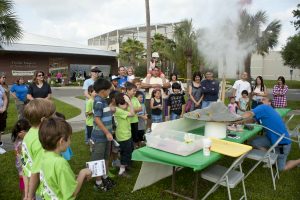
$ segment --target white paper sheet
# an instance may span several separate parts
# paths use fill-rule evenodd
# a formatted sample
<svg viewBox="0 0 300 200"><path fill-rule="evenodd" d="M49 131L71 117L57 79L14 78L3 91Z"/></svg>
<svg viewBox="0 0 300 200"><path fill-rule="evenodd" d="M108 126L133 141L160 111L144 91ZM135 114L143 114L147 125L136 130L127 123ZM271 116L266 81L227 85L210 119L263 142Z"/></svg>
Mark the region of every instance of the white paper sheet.
<svg viewBox="0 0 300 200"><path fill-rule="evenodd" d="M106 173L105 160L98 160L96 161L86 162L87 169L88 167L92 172L92 177L96 177L105 175Z"/></svg>

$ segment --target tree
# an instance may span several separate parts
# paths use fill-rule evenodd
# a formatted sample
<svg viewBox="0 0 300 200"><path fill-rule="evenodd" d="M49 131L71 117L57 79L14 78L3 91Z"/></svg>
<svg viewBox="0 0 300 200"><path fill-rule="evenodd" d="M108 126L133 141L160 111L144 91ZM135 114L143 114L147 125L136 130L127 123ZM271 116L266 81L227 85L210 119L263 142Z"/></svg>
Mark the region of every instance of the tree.
<svg viewBox="0 0 300 200"><path fill-rule="evenodd" d="M150 17L150 11L149 0L145 0L146 12L146 33L147 39L146 37L147 43L147 70L149 69L151 57L151 34Z"/></svg>
<svg viewBox="0 0 300 200"><path fill-rule="evenodd" d="M284 61L284 65L287 65L291 67L292 68L300 68L300 33L290 38L289 38L287 43L283 48L281 52L282 57Z"/></svg>
<svg viewBox="0 0 300 200"><path fill-rule="evenodd" d="M186 74L188 81L190 81L192 77L192 65L193 61L197 60L198 56L197 36L192 24L192 20L185 20L180 23L180 24L176 26L174 32L176 47L176 55L177 63L180 62L186 63Z"/></svg>
<svg viewBox="0 0 300 200"><path fill-rule="evenodd" d="M282 57L284 61L284 65L287 65L291 67L292 68L300 68L300 31L299 33L293 36L288 38L288 42L287 43L283 48L281 52ZM300 29L300 12L299 7L300 9L300 4L298 4L297 7L297 9L292 11L293 15L296 19L293 23L294 26L296 30Z"/></svg>
<svg viewBox="0 0 300 200"><path fill-rule="evenodd" d="M152 39L151 44L151 48L153 52L158 52L160 57L161 63L162 61L162 66L161 66L164 72L164 70L168 65L168 64L170 61L174 61L175 51L176 45L174 41L161 34L157 33L156 33Z"/></svg>
<svg viewBox="0 0 300 200"><path fill-rule="evenodd" d="M2 43L7 43L9 44L18 39L22 36L22 30L19 24L20 23L15 14L13 10L13 2L9 0L0 0L0 48Z"/></svg>
<svg viewBox="0 0 300 200"><path fill-rule="evenodd" d="M136 67L138 62L141 60L143 55L145 51L143 44L139 41L135 39L128 38L125 42L121 43L120 50L118 57L121 61L121 62L125 62L126 64L130 64L131 66Z"/></svg>
<svg viewBox="0 0 300 200"><path fill-rule="evenodd" d="M249 79L251 76L251 59L252 53L256 52L263 56L267 53L269 53L269 50L273 48L277 45L278 41L279 34L281 29L281 25L279 20L274 20L266 26L265 30L261 30L261 27L266 25L267 21L267 15L265 11L258 11L255 15L251 15L245 10L241 12L241 22L238 33L239 39L241 44L245 44L247 46L254 46L254 51L249 53L246 57L244 63L245 70L249 75Z"/></svg>
<svg viewBox="0 0 300 200"><path fill-rule="evenodd" d="M300 29L300 4L298 4L297 7L297 9L292 11L293 17L297 18L296 19L296 20L292 22L296 30Z"/></svg>

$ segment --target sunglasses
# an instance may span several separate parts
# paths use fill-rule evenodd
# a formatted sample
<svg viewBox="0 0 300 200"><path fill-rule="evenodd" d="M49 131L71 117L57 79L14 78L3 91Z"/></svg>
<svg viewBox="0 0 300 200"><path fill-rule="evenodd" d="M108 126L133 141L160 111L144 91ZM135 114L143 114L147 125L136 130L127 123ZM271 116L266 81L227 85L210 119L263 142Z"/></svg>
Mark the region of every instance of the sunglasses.
<svg viewBox="0 0 300 200"><path fill-rule="evenodd" d="M2 78L6 78L4 75Z"/></svg>
<svg viewBox="0 0 300 200"><path fill-rule="evenodd" d="M40 74L36 76L40 77L43 77L45 75L42 74Z"/></svg>

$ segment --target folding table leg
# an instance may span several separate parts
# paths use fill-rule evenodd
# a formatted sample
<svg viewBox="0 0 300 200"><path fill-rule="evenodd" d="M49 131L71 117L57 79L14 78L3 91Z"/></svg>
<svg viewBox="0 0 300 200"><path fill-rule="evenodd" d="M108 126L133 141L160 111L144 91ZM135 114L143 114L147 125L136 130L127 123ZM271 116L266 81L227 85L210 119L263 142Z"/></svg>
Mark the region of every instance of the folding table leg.
<svg viewBox="0 0 300 200"><path fill-rule="evenodd" d="M172 192L175 192L175 180L176 168L177 167L173 166L172 180Z"/></svg>
<svg viewBox="0 0 300 200"><path fill-rule="evenodd" d="M197 171L195 175L194 191L194 200L196 200L198 197L198 182L199 172Z"/></svg>

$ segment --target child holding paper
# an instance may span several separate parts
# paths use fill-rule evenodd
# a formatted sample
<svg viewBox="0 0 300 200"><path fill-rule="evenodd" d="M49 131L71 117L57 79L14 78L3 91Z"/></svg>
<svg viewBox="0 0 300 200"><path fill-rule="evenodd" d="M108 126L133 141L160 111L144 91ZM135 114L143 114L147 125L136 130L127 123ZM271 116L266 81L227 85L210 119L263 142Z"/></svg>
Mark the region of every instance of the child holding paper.
<svg viewBox="0 0 300 200"><path fill-rule="evenodd" d="M69 164L60 154L65 151L70 144L70 138L72 133L72 129L70 125L64 120L60 118L55 117L51 117L47 119L44 119L40 126L39 133L39 139L43 148L46 150L43 156L42 161L40 172L40 181L42 186L41 197L44 199L75 199L75 198L79 192L81 187L84 180L91 177L91 171L86 168L81 170L76 180L75 176Z"/></svg>
<svg viewBox="0 0 300 200"><path fill-rule="evenodd" d="M116 133L116 138L120 145L120 148L121 164L119 172L119 176L128 176L126 172L126 167L130 166L131 164L131 157L133 149L134 149L133 144L131 133L130 119L129 118L135 115L134 109L132 104L131 101L127 95L120 93L115 97L116 104L117 106L115 114L116 126L117 124ZM128 110L128 105L129 107L129 113Z"/></svg>

